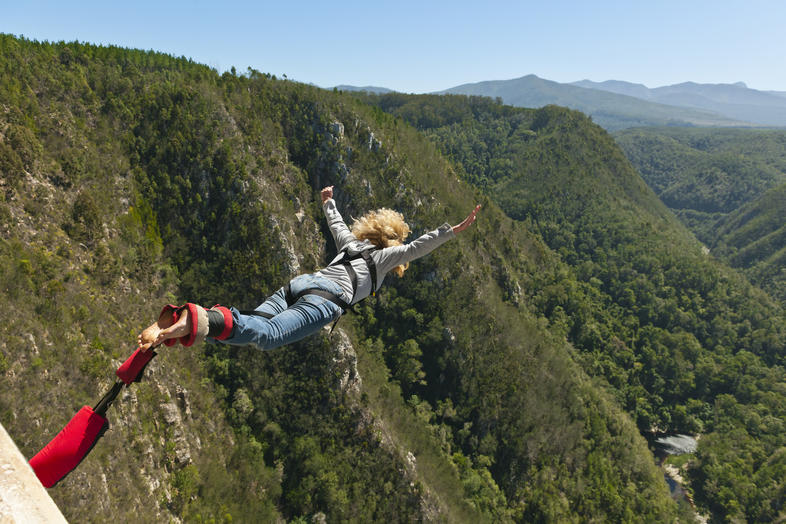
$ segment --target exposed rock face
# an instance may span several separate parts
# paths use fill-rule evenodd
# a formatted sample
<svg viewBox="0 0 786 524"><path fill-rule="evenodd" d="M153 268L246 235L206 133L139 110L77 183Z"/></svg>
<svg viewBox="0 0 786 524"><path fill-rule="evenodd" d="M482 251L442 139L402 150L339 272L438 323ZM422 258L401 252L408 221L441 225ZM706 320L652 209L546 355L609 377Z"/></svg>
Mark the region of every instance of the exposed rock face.
<svg viewBox="0 0 786 524"><path fill-rule="evenodd" d="M347 334L342 329L338 329L333 333L336 340L334 347L335 353L333 359L335 363L341 370L341 375L339 380L338 387L343 393L350 393L356 396L360 394L362 383L361 378L357 369L357 355Z"/></svg>
<svg viewBox="0 0 786 524"><path fill-rule="evenodd" d="M336 121L330 124L330 130L331 134L338 138L343 138L344 134L344 124L338 121Z"/></svg>
<svg viewBox="0 0 786 524"><path fill-rule="evenodd" d="M176 387L176 395L178 400L178 404L181 410L186 418L190 418L192 414L189 401L189 394L187 390L178 384Z"/></svg>
<svg viewBox="0 0 786 524"><path fill-rule="evenodd" d="M172 425L176 423L180 424L181 418L178 409L176 405L172 403L167 403L160 406L163 413L164 419L168 425Z"/></svg>
<svg viewBox="0 0 786 524"><path fill-rule="evenodd" d="M172 437L172 441L174 444L174 462L177 467L183 467L191 463L191 455L188 440L184 431L183 420L181 413L181 409L173 402L169 402L160 404L160 407L165 421L168 425L173 426ZM178 401L180 401L180 395L182 391L185 399L185 391L178 386Z"/></svg>
<svg viewBox="0 0 786 524"><path fill-rule="evenodd" d="M369 137L367 146L369 150L376 152L380 150L382 146L382 142L376 138L373 132L369 131Z"/></svg>

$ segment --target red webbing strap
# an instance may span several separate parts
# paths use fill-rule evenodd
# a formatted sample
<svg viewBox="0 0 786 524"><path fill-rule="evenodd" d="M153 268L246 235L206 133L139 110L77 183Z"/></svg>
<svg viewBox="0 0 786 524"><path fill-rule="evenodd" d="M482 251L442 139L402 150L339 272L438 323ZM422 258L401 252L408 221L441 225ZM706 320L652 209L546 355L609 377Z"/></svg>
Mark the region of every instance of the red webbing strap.
<svg viewBox="0 0 786 524"><path fill-rule="evenodd" d="M28 462L43 485L48 488L52 487L67 474L77 466L94 445L107 422L105 418L95 412L88 406L84 406L55 437L39 452Z"/></svg>
<svg viewBox="0 0 786 524"><path fill-rule="evenodd" d="M138 349L116 370L116 375L127 385L129 385L137 379L147 364L156 354L153 347L144 352Z"/></svg>

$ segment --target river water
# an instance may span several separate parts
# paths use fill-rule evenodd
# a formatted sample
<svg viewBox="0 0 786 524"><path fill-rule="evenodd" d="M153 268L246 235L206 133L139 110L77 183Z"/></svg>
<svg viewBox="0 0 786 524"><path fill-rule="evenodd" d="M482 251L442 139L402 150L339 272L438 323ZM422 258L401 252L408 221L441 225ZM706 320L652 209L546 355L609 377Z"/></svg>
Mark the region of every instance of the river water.
<svg viewBox="0 0 786 524"><path fill-rule="evenodd" d="M688 453L694 453L697 448L697 441L693 436L682 434L669 434L655 437L651 437L649 441L658 464L662 466L665 460L668 455L680 455ZM679 482L676 480L664 470L664 477L669 487L671 495L675 500L686 499L686 495Z"/></svg>
<svg viewBox="0 0 786 524"><path fill-rule="evenodd" d="M696 438L692 436L683 434L661 434L663 435L651 436L648 440L658 463L664 470L664 478L669 487L670 493L672 498L677 501L686 501L693 509L695 513L696 521L700 523L708 523L708 518L698 513L693 502L689 496L684 490L680 481L685 481L681 479L678 469L664 463L668 455L680 455L688 453L695 453L698 443Z"/></svg>
<svg viewBox="0 0 786 524"><path fill-rule="evenodd" d="M678 455L695 452L697 448L697 440L693 437L689 435L679 434L673 435L665 435L653 440L656 450L656 456L659 449L665 459L665 455Z"/></svg>

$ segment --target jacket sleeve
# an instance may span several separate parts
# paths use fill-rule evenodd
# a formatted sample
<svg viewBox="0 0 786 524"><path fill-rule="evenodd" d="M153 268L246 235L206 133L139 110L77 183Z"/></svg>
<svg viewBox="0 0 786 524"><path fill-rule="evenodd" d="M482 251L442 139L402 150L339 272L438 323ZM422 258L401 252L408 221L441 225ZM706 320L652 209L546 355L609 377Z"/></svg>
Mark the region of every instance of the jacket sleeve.
<svg viewBox="0 0 786 524"><path fill-rule="evenodd" d="M446 223L437 229L429 232L404 245L387 248L382 250L380 254L380 258L377 264L384 274L396 266L410 262L427 254L449 240L455 237L452 227Z"/></svg>
<svg viewBox="0 0 786 524"><path fill-rule="evenodd" d="M346 248L350 242L357 240L348 228L339 212L333 199L328 199L323 205L323 209L338 252L340 252Z"/></svg>

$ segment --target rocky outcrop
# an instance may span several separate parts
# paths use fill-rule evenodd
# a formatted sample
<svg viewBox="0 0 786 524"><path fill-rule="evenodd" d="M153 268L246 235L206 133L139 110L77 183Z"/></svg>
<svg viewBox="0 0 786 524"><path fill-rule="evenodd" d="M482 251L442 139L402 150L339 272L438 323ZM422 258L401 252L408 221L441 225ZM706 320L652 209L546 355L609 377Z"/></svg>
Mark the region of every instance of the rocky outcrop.
<svg viewBox="0 0 786 524"><path fill-rule="evenodd" d="M335 352L333 358L334 363L339 370L339 378L337 386L342 393L348 393L357 397L361 391L362 382L357 367L357 355L353 346L348 336L343 329L336 329L334 336L336 340L333 347Z"/></svg>
<svg viewBox="0 0 786 524"><path fill-rule="evenodd" d="M334 122L330 124L330 134L339 139L343 138L344 134L344 124L338 121L334 121Z"/></svg>

